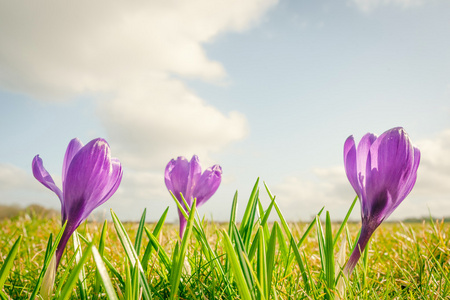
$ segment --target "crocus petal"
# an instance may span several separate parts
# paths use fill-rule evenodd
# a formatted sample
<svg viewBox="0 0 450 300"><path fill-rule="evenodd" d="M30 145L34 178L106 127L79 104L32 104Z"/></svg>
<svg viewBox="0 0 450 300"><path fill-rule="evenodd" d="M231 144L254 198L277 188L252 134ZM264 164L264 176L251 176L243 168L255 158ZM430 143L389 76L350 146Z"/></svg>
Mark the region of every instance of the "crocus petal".
<svg viewBox="0 0 450 300"><path fill-rule="evenodd" d="M68 169L65 184L63 188L66 214L71 219L73 218L81 223L95 208L99 206L108 194L110 194L112 188L118 186L116 185L118 178L122 175L120 165L114 169L111 160L109 146L105 140L101 139L95 139L90 142L80 150L73 158Z"/></svg>
<svg viewBox="0 0 450 300"><path fill-rule="evenodd" d="M173 169L175 166L176 161L173 159L171 159L171 160L167 165L165 169L165 183L168 190L173 192L174 191L171 177L171 173Z"/></svg>
<svg viewBox="0 0 450 300"><path fill-rule="evenodd" d="M202 172L201 166L197 155L193 155L193 156L189 163L189 173L186 191L183 195L190 206L192 203L194 190L200 178L201 178Z"/></svg>
<svg viewBox="0 0 450 300"><path fill-rule="evenodd" d="M66 179L67 170L73 158L76 154L83 146L82 142L77 138L73 138L69 143L68 147L67 147L63 163L62 174L62 184L64 187L65 177Z"/></svg>
<svg viewBox="0 0 450 300"><path fill-rule="evenodd" d="M360 185L363 186L365 185L366 175L366 170L371 168L370 167L369 152L371 146L374 142L376 140L376 136L374 134L368 133L367 134L363 136L358 145L357 150L357 166L358 180L360 181Z"/></svg>
<svg viewBox="0 0 450 300"><path fill-rule="evenodd" d="M354 140L353 136L349 136L345 142L344 147L344 164L347 177L355 191L359 196L361 194L357 174L356 149Z"/></svg>
<svg viewBox="0 0 450 300"><path fill-rule="evenodd" d="M387 210L385 218L389 217L392 213L402 202L409 194L414 186L417 178L417 172L420 161L420 151L419 149L414 147L414 161L412 165L412 169L406 174L404 174L405 178L406 178L404 182L399 188L397 196L397 202L393 203L391 207Z"/></svg>
<svg viewBox="0 0 450 300"><path fill-rule="evenodd" d="M34 177L45 186L56 194L60 200L62 205L63 205L63 198L61 190L57 187L54 181L51 176L46 170L43 165L43 162L39 155L36 155L33 160L32 165L32 169Z"/></svg>
<svg viewBox="0 0 450 300"><path fill-rule="evenodd" d="M123 174L122 166L117 158L111 158L111 173L107 176L104 177L105 185L103 189L103 193L97 196L102 198L95 199L96 201L89 200L85 210L82 216L81 216L83 220L87 218L92 211L107 201L116 191L120 185ZM103 180L100 177L99 180Z"/></svg>
<svg viewBox="0 0 450 300"><path fill-rule="evenodd" d="M104 195L102 199L99 200L100 205L107 201L116 191L120 185L123 174L122 166L121 165L120 161L116 158L111 158L111 164L112 172L108 181L108 185L105 187L105 191L106 191L110 190Z"/></svg>
<svg viewBox="0 0 450 300"><path fill-rule="evenodd" d="M404 186L399 192L399 197L401 198L405 198L411 191L416 181L417 177L417 172L420 162L421 154L419 149L415 147L414 148L414 161L412 166L412 170L410 171L410 175L407 180L407 181Z"/></svg>
<svg viewBox="0 0 450 300"><path fill-rule="evenodd" d="M369 210L374 215L381 215L383 220L394 210L405 197L399 197L399 192L405 185L410 177L414 162L414 149L407 135L402 128L393 128L380 136L373 144L370 150L371 160L371 170L366 183L367 205L371 207Z"/></svg>
<svg viewBox="0 0 450 300"><path fill-rule="evenodd" d="M172 159L169 163L166 168L165 176L165 180L167 188L176 196L178 200L182 203L180 195L181 192L185 197L186 193L189 174L189 163L185 157L178 157L176 161Z"/></svg>
<svg viewBox="0 0 450 300"><path fill-rule="evenodd" d="M219 186L221 182L222 173L222 169L219 165L215 165L207 169L201 176L194 191L194 197L197 198L197 207L199 207L211 197L215 193Z"/></svg>
<svg viewBox="0 0 450 300"><path fill-rule="evenodd" d="M370 158L369 154L370 148L376 139L376 135L368 133L363 136L358 145L356 154L357 166L357 171L358 181L360 188L360 194L358 194L361 203L362 211L368 211L367 205L365 199L367 198L365 189L367 178L370 174L368 170L370 171Z"/></svg>

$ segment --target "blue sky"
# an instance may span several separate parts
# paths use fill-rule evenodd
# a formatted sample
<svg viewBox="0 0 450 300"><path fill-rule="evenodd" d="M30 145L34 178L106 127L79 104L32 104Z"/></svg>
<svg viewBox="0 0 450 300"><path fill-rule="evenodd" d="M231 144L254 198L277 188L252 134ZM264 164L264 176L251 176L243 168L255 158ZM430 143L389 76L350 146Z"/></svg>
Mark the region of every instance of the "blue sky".
<svg viewBox="0 0 450 300"><path fill-rule="evenodd" d="M220 163L224 172L223 183L214 197L200 209L201 213L218 220L227 220L235 190L239 190L241 210L257 176L265 181L275 194L286 216L292 220L307 220L324 205L335 219L342 218L355 195L345 175L342 160L342 150L345 139L352 134L358 139L367 132L379 134L392 127L403 126L423 154L416 187L390 219L428 215L428 208L437 217L450 216L450 4L446 1L378 0L328 1L279 1L273 0L225 1L194 0L187 4L182 1L158 2L138 1L133 4L100 1L93 6L84 1L64 5L49 3L38 8L0 0L0 140L0 204L18 204L23 206L34 203L59 209L59 199L31 176L31 159L38 153L55 180L59 182L65 148L72 137L78 137L85 143L99 136L108 139L113 156L118 157L124 166L123 182L115 196L95 212L105 216L111 206L124 219L136 219L146 206L150 219L157 219L166 207L170 206L170 222L177 219L175 206L164 186L163 175L165 165L172 157L198 154L204 167ZM352 218L360 217L357 208Z"/></svg>

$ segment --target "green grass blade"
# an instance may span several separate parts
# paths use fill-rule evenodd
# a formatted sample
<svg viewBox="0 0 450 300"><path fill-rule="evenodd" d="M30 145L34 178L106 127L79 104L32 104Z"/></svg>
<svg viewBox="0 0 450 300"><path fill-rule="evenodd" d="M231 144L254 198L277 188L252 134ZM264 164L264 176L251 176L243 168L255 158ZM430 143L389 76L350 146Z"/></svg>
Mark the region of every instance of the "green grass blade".
<svg viewBox="0 0 450 300"><path fill-rule="evenodd" d="M265 212L261 221L261 226L265 226L266 225L271 212L273 208L275 203L275 198L277 197L274 197L271 201L270 205L269 206Z"/></svg>
<svg viewBox="0 0 450 300"><path fill-rule="evenodd" d="M110 278L105 266L102 258L102 254L97 249L94 245L92 248L92 252L97 269L97 271L101 279L104 289L105 287L106 294L110 300L118 300L117 294L115 292Z"/></svg>
<svg viewBox="0 0 450 300"><path fill-rule="evenodd" d="M251 292L250 292L249 288L246 283L247 282L245 278L238 258L231 242L230 238L225 230L222 230L222 234L224 238L225 250L229 259L230 264L236 279L237 286L241 297L244 300L252 300Z"/></svg>
<svg viewBox="0 0 450 300"><path fill-rule="evenodd" d="M310 288L310 284L309 284L307 275L299 250L300 249L296 247L296 244L292 236L291 239L290 248L293 250L294 256L298 265L300 269L300 271L306 292L309 292Z"/></svg>
<svg viewBox="0 0 450 300"><path fill-rule="evenodd" d="M300 248L304 241L307 237L310 232L315 224L316 224L316 220L315 219L311 221L307 229L302 236L297 244L297 247ZM320 217L325 207L321 207L323 208L317 213L317 217L318 216Z"/></svg>
<svg viewBox="0 0 450 300"><path fill-rule="evenodd" d="M110 271L117 279L119 281L120 285L124 287L125 285L125 281L120 273L109 261L106 257L103 257L103 261Z"/></svg>
<svg viewBox="0 0 450 300"><path fill-rule="evenodd" d="M252 234L255 223L256 218L256 214L258 207L259 190L257 190L256 193L254 200L252 200L253 205L250 213L250 217L248 218L248 222L243 227L243 229L241 233L242 239L244 242L246 252L247 251L249 251L250 247L250 241L252 237Z"/></svg>
<svg viewBox="0 0 450 300"><path fill-rule="evenodd" d="M254 286L256 287L256 292L257 290L258 294L256 297L253 293L253 298L256 299L261 300L265 300L264 292L262 287L258 279L257 280L257 275L252 268L252 266L248 258L249 257L244 257L245 261L246 264L249 270L252 277L255 278L256 278Z"/></svg>
<svg viewBox="0 0 450 300"><path fill-rule="evenodd" d="M363 288L366 288L367 282L368 266L368 262L369 254L368 256L369 251L370 243L368 243L364 250L363 257Z"/></svg>
<svg viewBox="0 0 450 300"><path fill-rule="evenodd" d="M145 227L145 231L149 239L149 242L151 242L153 247L154 248L155 248L158 254L161 263L162 262L164 264L167 270L171 270L171 261L165 250L159 243L155 236Z"/></svg>
<svg viewBox="0 0 450 300"><path fill-rule="evenodd" d="M249 268L247 264L246 259L248 256L243 242L239 232L236 227L235 229L234 227L233 231L236 250L241 268L248 287L252 294L253 298L255 298L255 295L253 294L254 290L254 281Z"/></svg>
<svg viewBox="0 0 450 300"><path fill-rule="evenodd" d="M259 179L258 177L251 193L245 212L242 219L240 230L241 230L243 225L244 227L248 222L250 218L251 212L253 208L254 202L256 199L256 194L258 190ZM242 231L241 234L242 236Z"/></svg>
<svg viewBox="0 0 450 300"><path fill-rule="evenodd" d="M435 255L434 255L432 250L425 244L426 249L427 249L431 256L431 257L435 263L438 269L440 270L441 274L445 280L446 282L446 284L450 284L450 281L442 267L442 263L438 261L438 260Z"/></svg>
<svg viewBox="0 0 450 300"><path fill-rule="evenodd" d="M327 210L326 214L325 247L325 258L326 272L325 272L327 287L330 291L334 290L335 284L335 277L334 254L334 244L332 231L331 220L329 212ZM331 292L328 296L329 299L333 298Z"/></svg>
<svg viewBox="0 0 450 300"><path fill-rule="evenodd" d="M143 229L145 225L146 212L146 208L145 208L141 217L136 235L134 247L137 254L139 256L141 244L142 242L142 237L144 229Z"/></svg>
<svg viewBox="0 0 450 300"><path fill-rule="evenodd" d="M239 229L240 234L244 243L246 251L249 252L250 242L254 224L257 207L257 202L259 191L259 186L258 188L259 181L259 177L254 186L247 204L246 209L241 222Z"/></svg>
<svg viewBox="0 0 450 300"><path fill-rule="evenodd" d="M288 242L286 240L286 238L281 229L281 228L277 221L276 223L278 227L277 234L277 236L279 249L281 253L281 257L282 259L285 263L289 261L290 257L290 242L288 246Z"/></svg>
<svg viewBox="0 0 450 300"><path fill-rule="evenodd" d="M65 268L63 273L64 274L60 275L59 284L55 290L55 296L60 295L63 285L66 281L67 277L68 278L71 271L71 268L67 267L68 268ZM73 255L69 260L67 263L67 266L71 266L74 265L75 261L75 255ZM42 291L44 284L43 282L43 286L41 288Z"/></svg>
<svg viewBox="0 0 450 300"><path fill-rule="evenodd" d="M158 237L165 222L169 208L170 207L167 207L161 216L156 225L153 231L153 235L156 237Z"/></svg>
<svg viewBox="0 0 450 300"><path fill-rule="evenodd" d="M172 254L172 268L170 274L169 282L172 287L175 285L174 281L176 276L175 269L177 267L175 267L178 263L179 254L180 250L180 245L178 242L175 246L175 248Z"/></svg>
<svg viewBox="0 0 450 300"><path fill-rule="evenodd" d="M275 261L275 255L277 236L277 232L280 228L277 222L275 222L273 226L271 235L268 243L266 259L267 273L267 290L270 291L272 290L272 278L274 269ZM270 295L267 295L268 300Z"/></svg>
<svg viewBox="0 0 450 300"><path fill-rule="evenodd" d="M99 245L98 251L94 246L93 251L94 252L92 253L97 252L103 260L103 255L105 247L106 234L107 226L107 220L105 220L103 224L100 236ZM98 265L97 264L96 276L95 285L94 283L93 292L93 300L97 300L100 292L100 288L102 283L104 284L103 279L98 269ZM104 265L102 261L103 266L104 268Z"/></svg>
<svg viewBox="0 0 450 300"><path fill-rule="evenodd" d="M187 225L181 243L179 254L176 263L172 263L171 280L171 288L170 299L176 299L180 282L180 280L185 259L188 245L194 223L195 214L196 210L196 199L194 199L191 209L189 213L189 217L187 221Z"/></svg>
<svg viewBox="0 0 450 300"><path fill-rule="evenodd" d="M102 227L99 243L99 247L98 250L99 254L103 257L103 253L104 253L106 237L107 229L107 220L105 220Z"/></svg>
<svg viewBox="0 0 450 300"><path fill-rule="evenodd" d="M248 255L250 261L252 261L255 255L259 245L260 235L259 231L258 231L255 236L251 244L251 246Z"/></svg>
<svg viewBox="0 0 450 300"><path fill-rule="evenodd" d="M73 291L74 286L75 286L79 279L78 277L85 263L88 259L91 254L91 252L93 244L92 243L88 245L88 246L78 263L72 271L67 281L62 290L59 300L68 300L71 295Z"/></svg>
<svg viewBox="0 0 450 300"><path fill-rule="evenodd" d="M146 248L141 262L144 270L145 272L147 271L148 263L152 250L156 247L153 247L153 243L149 240L149 241ZM169 208L168 206L158 221L152 233L156 239L159 235L163 225L166 219ZM146 231L147 235L149 234ZM146 229L145 227L142 228Z"/></svg>
<svg viewBox="0 0 450 300"><path fill-rule="evenodd" d="M261 287L261 292L265 296L260 298L264 298L268 299L268 286L267 281L268 277L267 272L266 249L266 245L264 237L263 229L264 228L260 227L258 232L260 237L258 243L258 247L257 270L257 277Z"/></svg>
<svg viewBox="0 0 450 300"><path fill-rule="evenodd" d="M138 258L137 254L125 229L115 213L111 209L111 213L114 225L120 241L125 251L128 258L132 265L136 265L139 270L140 274L140 282L143 289L143 295L144 299L152 299L150 288L147 281L146 277L141 264Z"/></svg>
<svg viewBox="0 0 450 300"><path fill-rule="evenodd" d="M132 293L133 297L132 300L136 299L138 300L139 298L139 270L137 266L137 265L133 266L132 267Z"/></svg>
<svg viewBox="0 0 450 300"><path fill-rule="evenodd" d="M269 229L267 224L267 220L270 215L271 210L273 206L272 203L266 211L264 211L264 209L259 198L258 199L258 206L260 217L260 226L262 227L264 236L264 240L265 240L267 244L270 234Z"/></svg>
<svg viewBox="0 0 450 300"><path fill-rule="evenodd" d="M67 222L67 221L63 225L55 239L53 246L51 241L53 239L50 235L49 241L47 245L47 250L45 256L43 267L40 273L38 278L34 289L30 297L30 300L34 300L37 294L41 287L43 279L44 276L50 263L52 257L55 253L58 245L66 226ZM50 247L51 244L52 245L51 248Z"/></svg>
<svg viewBox="0 0 450 300"><path fill-rule="evenodd" d="M21 241L22 241L22 236L20 235L19 237L13 245L6 258L0 270L0 290L2 290L4 284L11 269L12 268L15 257L17 255Z"/></svg>
<svg viewBox="0 0 450 300"><path fill-rule="evenodd" d="M234 195L230 217L228 234L230 235L228 236L232 236L232 232L233 226L232 224L235 224L237 207L238 199L238 191L236 191Z"/></svg>
<svg viewBox="0 0 450 300"><path fill-rule="evenodd" d="M334 244L335 246L337 242L339 237L341 234L351 214L356 203L358 199L358 196L356 196L351 205L345 217L338 230L334 239Z"/></svg>
<svg viewBox="0 0 450 300"><path fill-rule="evenodd" d="M317 236L319 248L319 252L321 261L321 267L323 272L325 273L326 268L325 261L326 263L325 250L325 245L323 229L322 225L318 216L316 216L315 220L316 222Z"/></svg>
<svg viewBox="0 0 450 300"><path fill-rule="evenodd" d="M188 213L186 212L186 208L183 207L183 206L175 196L172 192L171 190L170 193L172 197L175 202L175 203L180 211L186 219L187 221L188 217ZM189 206L184 198L184 197L180 192L180 195L184 204L186 207L190 207Z"/></svg>
<svg viewBox="0 0 450 300"><path fill-rule="evenodd" d="M267 192L270 198L274 203L275 210L276 210L282 224L284 232L286 234L290 244L290 248L293 250L294 256L299 267L306 292L310 291L310 286L306 272L299 250L301 243L305 240L307 235L312 228L311 223L307 230L304 234L302 238L298 244L296 243L287 223L284 217L275 200L275 198L270 191L267 185L264 183ZM281 229L279 233L281 236ZM323 209L318 213L320 214ZM280 245L281 243L281 237L280 240Z"/></svg>
<svg viewBox="0 0 450 300"><path fill-rule="evenodd" d="M234 294L231 285L229 281L229 276L224 270L219 258L216 253L211 247L208 240L207 236L204 230L204 226L203 226L197 222L197 219L195 219L194 229L197 239L197 241L201 244L203 253L208 261L212 263L215 267L213 269L224 282L226 285L226 291L230 297ZM228 265L228 263L226 260L225 264Z"/></svg>
<svg viewBox="0 0 450 300"><path fill-rule="evenodd" d="M4 292L0 290L0 300L9 300L9 298Z"/></svg>
<svg viewBox="0 0 450 300"><path fill-rule="evenodd" d="M125 263L125 300L134 300L133 294L132 283L131 273L130 268L130 264L128 260L126 260Z"/></svg>
<svg viewBox="0 0 450 300"><path fill-rule="evenodd" d="M79 275L79 279L77 283L80 293L80 299L82 300L86 300L87 298L87 285L85 279L86 278L84 264L81 268ZM76 229L72 235L73 240L75 253L74 254L76 263L79 264L80 260L82 256L81 244L77 230Z"/></svg>

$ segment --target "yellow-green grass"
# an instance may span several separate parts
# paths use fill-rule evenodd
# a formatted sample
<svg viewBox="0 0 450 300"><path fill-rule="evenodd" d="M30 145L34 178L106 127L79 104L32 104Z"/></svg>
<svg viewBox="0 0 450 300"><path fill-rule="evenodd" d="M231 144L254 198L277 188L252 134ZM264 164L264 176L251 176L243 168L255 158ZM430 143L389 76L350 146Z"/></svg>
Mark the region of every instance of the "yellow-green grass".
<svg viewBox="0 0 450 300"><path fill-rule="evenodd" d="M450 226L446 223L438 221L425 221L421 223L384 223L376 231L370 242L367 262L361 259L354 273L347 281L345 297L351 299L450 299L450 284L448 280L450 273ZM50 234L56 235L61 227L59 218L48 219L33 215L23 215L13 218L0 221L0 265L2 265L12 246L20 235L23 239L11 270L3 288L4 293L12 299L29 299L43 265L46 246ZM178 296L182 299L239 299L242 295L236 284L234 273L231 268L227 268L227 257L224 244L222 230L228 230L228 224L205 223L203 227L209 244L216 254L226 273L221 275L214 264L207 259L199 241L194 233L190 238L186 257L191 270L184 269L179 288ZM328 296L324 288L321 259L318 243L317 229L315 226L308 235L299 250L304 260L308 280L313 288L307 291L292 252L289 248L288 239L284 232L285 245L279 238L276 243L274 272L271 280L274 292L270 292L270 299L303 299L317 299L342 298L338 291L332 291ZM153 250L145 274L152 289L153 299L164 299L170 296L171 287L164 275L169 272L162 263L157 252ZM125 281L127 258L113 224L109 221L106 235L104 256L115 268ZM171 260L176 245L179 241L178 232L178 225L164 224L161 233L157 238ZM78 230L81 235L98 246L103 223L84 222ZM334 251L336 263L339 249L349 233L350 240L354 241L360 228L360 224L350 222L339 238ZM90 257L89 261L85 264L87 293L91 299L96 279L94 259ZM67 263L73 255L73 243L70 241L59 267L55 285L57 286L66 268L74 268ZM309 223L288 223L297 243L308 227ZM119 298L126 299L124 285L115 274L109 272L115 290ZM125 228L133 243L139 225L138 223L124 223ZM149 239L143 234L140 256L141 260ZM258 258L255 254L250 262L255 272ZM341 224L333 222L332 228L334 235ZM72 299L79 299L79 295L75 287ZM151 233L156 224L145 224ZM253 238L258 229L255 225L253 232ZM107 299L103 292L99 299ZM350 254L347 245L346 260ZM272 233L273 222L268 227ZM262 296L256 293L257 298Z"/></svg>

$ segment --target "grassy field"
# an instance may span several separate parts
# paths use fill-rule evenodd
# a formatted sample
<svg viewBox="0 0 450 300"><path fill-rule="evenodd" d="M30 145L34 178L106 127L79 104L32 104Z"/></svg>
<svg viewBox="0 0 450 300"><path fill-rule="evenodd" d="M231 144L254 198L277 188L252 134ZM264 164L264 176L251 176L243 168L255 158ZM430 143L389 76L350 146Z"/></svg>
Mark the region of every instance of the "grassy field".
<svg viewBox="0 0 450 300"><path fill-rule="evenodd" d="M274 202L269 208L262 209L256 197L248 202L248 212L241 223L235 225L232 213L231 224L215 224L192 218L182 241L178 238L178 225L164 224L165 216L161 217L159 224L130 223L122 224L117 220L108 223L102 233L103 223L83 223L78 230L86 261L74 259L74 243L70 241L57 272L51 299L450 299L450 225L438 220L419 223L384 223L377 229L368 247L350 278L344 278L340 270L348 258L358 234L360 224L331 223L323 211L320 223L317 218L310 223L285 223ZM50 235L55 238L61 228L60 220L56 218L49 219L32 214L28 214L0 221L0 265L4 265L17 239L22 237L10 269L0 274L1 299L29 299L35 289L39 287ZM281 216L279 222L267 223L265 218L270 212ZM94 261L94 248L99 250L102 262ZM99 265L106 268L106 278L96 271ZM131 241L127 243L126 234Z"/></svg>

